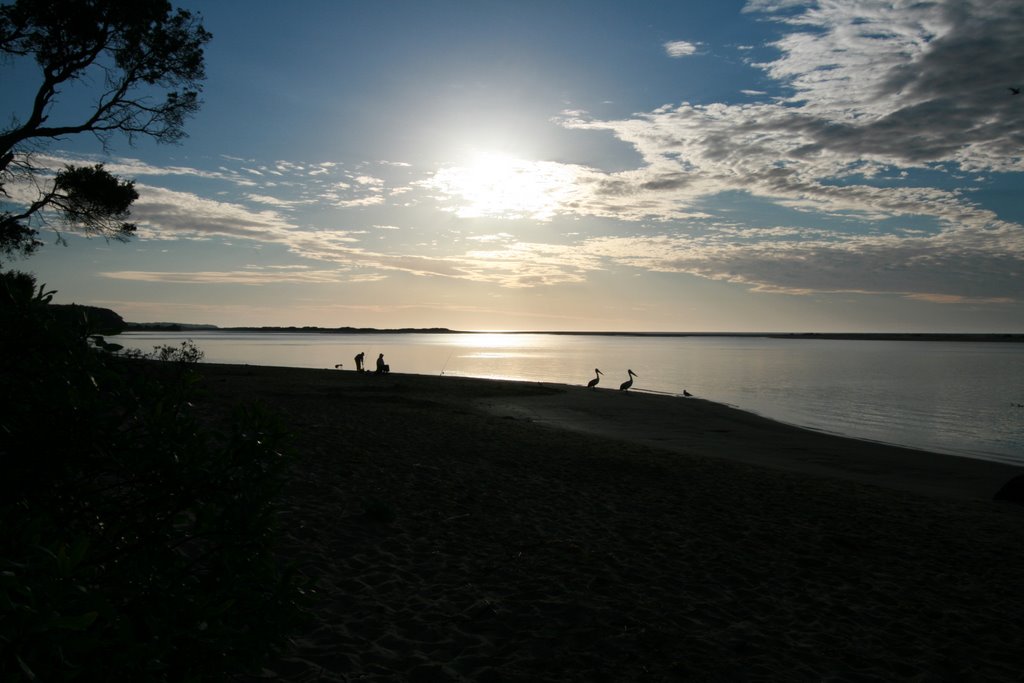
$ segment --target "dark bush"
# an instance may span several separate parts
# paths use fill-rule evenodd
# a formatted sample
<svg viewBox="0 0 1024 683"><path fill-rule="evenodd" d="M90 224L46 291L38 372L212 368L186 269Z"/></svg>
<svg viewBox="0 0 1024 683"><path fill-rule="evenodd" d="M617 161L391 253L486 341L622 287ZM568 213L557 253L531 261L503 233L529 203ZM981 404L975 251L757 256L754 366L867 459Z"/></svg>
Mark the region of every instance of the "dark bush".
<svg viewBox="0 0 1024 683"><path fill-rule="evenodd" d="M0 680L69 680L146 681L221 680L228 675L257 670L295 621L294 589L273 556L278 493L283 476L283 430L271 414L257 406L238 409L231 418L201 421L192 404L200 387L190 361L202 356L197 350L167 357L173 362L117 358L89 343L91 329L59 323L49 312L50 295L21 273L0 274L0 489Z"/></svg>

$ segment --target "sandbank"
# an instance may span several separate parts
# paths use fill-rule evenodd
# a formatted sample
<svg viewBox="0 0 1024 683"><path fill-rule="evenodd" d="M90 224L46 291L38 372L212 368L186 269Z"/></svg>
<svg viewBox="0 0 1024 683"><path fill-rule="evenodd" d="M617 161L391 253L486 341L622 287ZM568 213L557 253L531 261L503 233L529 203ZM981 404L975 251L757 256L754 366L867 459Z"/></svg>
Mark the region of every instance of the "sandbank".
<svg viewBox="0 0 1024 683"><path fill-rule="evenodd" d="M281 553L312 585L308 629L296 634L287 653L257 678L302 681L389 680L578 681L603 680L1021 680L1020 642L1024 642L1024 517L990 499L1002 483L1023 470L1005 464L927 453L798 429L707 401L556 385L438 377L202 364L211 413L238 401L261 400L284 415L292 433L289 455L293 463L282 512Z"/></svg>

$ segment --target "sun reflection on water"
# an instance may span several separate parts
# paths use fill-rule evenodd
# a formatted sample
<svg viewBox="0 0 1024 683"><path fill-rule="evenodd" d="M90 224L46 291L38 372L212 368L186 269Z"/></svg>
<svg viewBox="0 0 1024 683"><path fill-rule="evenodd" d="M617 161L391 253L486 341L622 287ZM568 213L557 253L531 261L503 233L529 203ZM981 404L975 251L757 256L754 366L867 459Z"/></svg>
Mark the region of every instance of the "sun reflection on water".
<svg viewBox="0 0 1024 683"><path fill-rule="evenodd" d="M527 345L524 339L525 335L502 333L475 333L465 338L465 346L480 347L490 349L509 349L522 348Z"/></svg>

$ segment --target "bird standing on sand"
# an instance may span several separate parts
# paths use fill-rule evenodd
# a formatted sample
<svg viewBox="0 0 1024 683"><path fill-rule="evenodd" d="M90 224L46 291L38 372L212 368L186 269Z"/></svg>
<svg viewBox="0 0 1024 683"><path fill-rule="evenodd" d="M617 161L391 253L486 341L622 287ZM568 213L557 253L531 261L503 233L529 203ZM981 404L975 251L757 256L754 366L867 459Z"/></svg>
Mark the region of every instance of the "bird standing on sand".
<svg viewBox="0 0 1024 683"><path fill-rule="evenodd" d="M623 383L619 386L620 391L626 391L632 386L633 382L633 376L639 376L630 369L627 370L629 377L628 381Z"/></svg>
<svg viewBox="0 0 1024 683"><path fill-rule="evenodd" d="M596 372L595 378L589 381L587 385L588 388L594 388L599 382L600 377L603 373L598 369L595 368L595 374Z"/></svg>

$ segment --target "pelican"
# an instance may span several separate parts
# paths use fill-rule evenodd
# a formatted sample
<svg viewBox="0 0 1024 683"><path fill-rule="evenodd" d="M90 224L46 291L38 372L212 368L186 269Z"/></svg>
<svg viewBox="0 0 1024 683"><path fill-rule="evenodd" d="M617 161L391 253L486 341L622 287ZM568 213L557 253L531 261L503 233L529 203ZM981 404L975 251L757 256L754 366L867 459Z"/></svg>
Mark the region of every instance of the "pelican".
<svg viewBox="0 0 1024 683"><path fill-rule="evenodd" d="M625 382L620 385L620 391L626 391L632 386L633 382L633 376L639 376L630 369L628 371L629 379Z"/></svg>
<svg viewBox="0 0 1024 683"><path fill-rule="evenodd" d="M599 382L600 377L603 373L598 369L595 368L595 374L596 372L595 378L589 381L587 385L588 388L594 388Z"/></svg>

